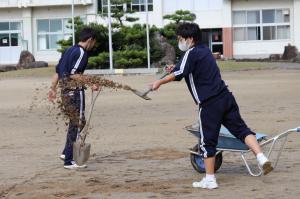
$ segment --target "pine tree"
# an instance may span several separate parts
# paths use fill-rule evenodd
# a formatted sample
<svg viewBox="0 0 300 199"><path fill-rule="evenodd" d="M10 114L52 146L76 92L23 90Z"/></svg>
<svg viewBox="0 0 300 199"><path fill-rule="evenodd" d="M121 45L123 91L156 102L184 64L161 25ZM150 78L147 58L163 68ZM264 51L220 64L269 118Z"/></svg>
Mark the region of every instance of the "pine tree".
<svg viewBox="0 0 300 199"><path fill-rule="evenodd" d="M175 24L179 24L181 22L185 22L189 21L191 22L195 20L196 19L196 15L187 10L178 10L173 14L171 14L163 16L163 19L167 19L173 21L174 21Z"/></svg>
<svg viewBox="0 0 300 199"><path fill-rule="evenodd" d="M129 16L131 14L135 13L135 11L129 9L131 1L132 0L111 0L111 17L115 19L112 25L114 28L118 28L124 26L124 21L129 22L134 22L138 20L140 18L137 18ZM102 15L103 17L107 17L107 7L106 5L104 10L103 8L103 12ZM107 6L107 1L104 1L106 4Z"/></svg>

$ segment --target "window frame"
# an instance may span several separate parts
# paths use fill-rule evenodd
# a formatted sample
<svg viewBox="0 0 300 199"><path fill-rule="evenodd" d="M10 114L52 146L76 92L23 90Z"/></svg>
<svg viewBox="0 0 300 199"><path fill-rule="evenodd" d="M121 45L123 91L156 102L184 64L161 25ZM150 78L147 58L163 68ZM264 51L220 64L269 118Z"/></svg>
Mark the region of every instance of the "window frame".
<svg viewBox="0 0 300 199"><path fill-rule="evenodd" d="M233 34L236 34L235 33L235 29L238 28L246 28L246 36L245 40L235 40L235 36L233 35L233 38L234 42L245 42L262 41L266 42L267 41L286 41L291 39L291 26L292 28L291 21L291 9L289 8L276 8L272 9L265 9L237 10L233 10L232 18L232 22ZM260 19L259 23L253 24L248 24L247 21L248 23L247 13L252 11L259 11L260 13ZM240 12L242 11L246 13L246 24L234 24L234 12ZM274 23L263 23L263 11L266 10L274 10ZM255 28L253 27L260 28L260 34L258 39L254 40L252 40L248 39L248 28ZM276 27L275 28L275 39L271 39L265 40L264 29L266 27L270 27L272 26ZM280 9L282 12L287 11L289 12L289 22L277 22L277 13ZM278 27L282 27L283 26L289 27L288 38L280 39L278 39Z"/></svg>
<svg viewBox="0 0 300 199"><path fill-rule="evenodd" d="M130 3L118 4L111 4L111 7L123 7L123 11L127 11L129 8L129 11L134 11L138 13L141 13L146 12L146 1L144 0L137 0L140 2L138 3L134 3L131 1ZM101 10L102 15L107 15L107 12L105 12L105 9L107 9L108 5L107 3L105 4L104 5L104 1L108 2L106 1L108 0L102 0L100 1L101 5L99 6L102 8L98 10ZM153 7L153 0L152 1L152 2L149 2L149 0L148 1L148 12L153 12L154 7ZM139 6L139 10L133 10L132 7L135 6ZM145 10L143 11L141 11L141 6L144 6L145 8ZM141 3L141 1L145 1L145 3ZM152 9L149 9L149 7L152 7Z"/></svg>
<svg viewBox="0 0 300 199"><path fill-rule="evenodd" d="M73 37L72 36L72 29L69 30L71 31L67 31L66 25L72 25L67 21L71 19L72 18L41 18L36 20L36 28L37 38L36 36L37 41L36 43L37 47L37 51L53 51L58 49L60 47L54 48L52 48L51 41L51 36L56 35L61 36L63 40L64 39L66 38L65 36ZM51 32L51 20L60 20L61 22L61 30L56 32ZM39 32L38 22L41 20L47 20L48 24L48 32ZM48 38L48 49L46 45L46 49L42 49L40 48L39 37L41 36L46 36L46 41Z"/></svg>
<svg viewBox="0 0 300 199"><path fill-rule="evenodd" d="M146 5L146 0L139 0L139 3L134 3L131 1L130 5L131 11L133 11L141 13L146 12L146 6L148 6L148 12L152 12L153 10L153 4L153 0L152 1L152 2L149 2L149 0L148 1L148 5ZM132 6L139 6L139 10L137 11L132 9ZM142 10L141 9L142 6L144 6L144 11ZM152 9L149 9L150 6L152 6ZM144 3L141 2L144 1Z"/></svg>
<svg viewBox="0 0 300 199"><path fill-rule="evenodd" d="M0 34L8 34L9 41L9 45L7 46L0 46L0 47L18 47L22 47L22 36L23 38L22 30L23 26L22 28L22 21L17 20L13 20L11 21L0 21L2 23L7 23L9 24L8 29L9 30L2 30L1 29ZM13 34L17 34L19 35L18 40L18 45L16 46L15 45L13 46L12 43L12 37L11 35ZM12 30L11 27L11 23L19 23L19 29L15 30Z"/></svg>

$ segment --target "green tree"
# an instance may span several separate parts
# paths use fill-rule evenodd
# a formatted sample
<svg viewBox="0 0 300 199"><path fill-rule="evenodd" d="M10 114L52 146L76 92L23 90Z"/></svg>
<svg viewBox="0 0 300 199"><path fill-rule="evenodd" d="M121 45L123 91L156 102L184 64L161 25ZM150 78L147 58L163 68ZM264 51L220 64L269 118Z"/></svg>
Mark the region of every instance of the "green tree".
<svg viewBox="0 0 300 199"><path fill-rule="evenodd" d="M73 39L72 41L73 36L72 36L68 38L70 39L64 40L60 40L56 43L60 45L60 49L57 50L62 53L66 50L66 49L71 47ZM74 21L75 37L75 42L78 42L79 38L78 32L77 30L82 28L84 25L84 24L80 17L74 17ZM72 19L69 19L68 22L69 25L66 25L66 29L67 28L71 30L72 30Z"/></svg>
<svg viewBox="0 0 300 199"><path fill-rule="evenodd" d="M129 22L134 22L138 20L139 18L128 16L128 14L132 14L135 12L129 9L128 9L131 2L131 0L111 0L111 17L115 19L116 20L112 23L112 27L117 28L124 26L124 21ZM104 11L102 14L103 17L107 17L107 7L104 7L106 8L102 10ZM107 5L107 1L104 1L105 5ZM124 6L125 4L125 8L124 10Z"/></svg>
<svg viewBox="0 0 300 199"><path fill-rule="evenodd" d="M117 32L113 32L113 43L114 55L113 59L114 63L114 68L133 68L142 67L147 65L146 37L146 25L136 24L131 27L129 26L125 26L121 27ZM98 56L90 58L88 67L90 68L105 69L109 68L109 52L101 52ZM154 39L154 34L159 30L154 26L150 28L150 44L151 48L150 54L152 63L157 61L161 59L162 53L158 44Z"/></svg>
<svg viewBox="0 0 300 199"><path fill-rule="evenodd" d="M187 10L178 10L173 14L171 14L163 16L163 19L167 19L172 21L176 24L178 24L182 22L186 22L189 21L191 22L195 20L196 19L196 15Z"/></svg>
<svg viewBox="0 0 300 199"><path fill-rule="evenodd" d="M177 10L174 14L166 15L162 18L170 20L170 23L164 26L160 31L161 34L166 37L168 43L169 43L175 47L176 51L176 58L179 59L181 54L181 53L177 46L178 45L176 35L176 29L177 29L179 24L183 22L192 22L196 19L196 15L187 10Z"/></svg>
<svg viewBox="0 0 300 199"><path fill-rule="evenodd" d="M79 41L79 35L82 29L86 27L90 27L94 29L96 32L96 38L97 42L95 46L91 52L90 51L90 56L96 56L101 52L106 51L108 48L108 30L105 26L93 23L87 25L83 23L79 16L74 18L75 36L75 43L78 43ZM69 39L65 40L61 40L57 42L60 46L60 49L58 49L59 52L63 53L66 49L71 47L72 45L72 35ZM72 24L66 27L72 29ZM68 22L71 24L71 20Z"/></svg>

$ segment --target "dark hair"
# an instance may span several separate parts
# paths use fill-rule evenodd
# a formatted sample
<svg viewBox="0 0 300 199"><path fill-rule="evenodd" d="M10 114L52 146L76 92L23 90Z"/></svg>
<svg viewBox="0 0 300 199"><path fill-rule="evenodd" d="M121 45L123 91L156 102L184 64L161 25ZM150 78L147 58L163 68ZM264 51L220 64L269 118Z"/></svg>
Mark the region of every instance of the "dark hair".
<svg viewBox="0 0 300 199"><path fill-rule="evenodd" d="M84 42L91 38L94 39L96 38L96 33L94 29L89 27L85 27L87 28L83 28L80 33L79 38L80 41L83 42Z"/></svg>
<svg viewBox="0 0 300 199"><path fill-rule="evenodd" d="M183 37L185 39L189 38L193 38L195 44L198 44L201 40L201 31L198 25L199 24L193 23L183 23L179 25L176 31L176 35L179 36Z"/></svg>

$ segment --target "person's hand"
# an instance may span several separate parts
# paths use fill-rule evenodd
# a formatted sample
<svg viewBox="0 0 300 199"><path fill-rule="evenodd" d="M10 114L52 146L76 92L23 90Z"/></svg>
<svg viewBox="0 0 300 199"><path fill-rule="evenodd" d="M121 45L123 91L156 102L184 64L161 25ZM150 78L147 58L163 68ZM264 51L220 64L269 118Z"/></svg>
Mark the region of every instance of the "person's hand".
<svg viewBox="0 0 300 199"><path fill-rule="evenodd" d="M54 101L56 98L56 89L51 89L48 93L48 99L50 102L54 102Z"/></svg>
<svg viewBox="0 0 300 199"><path fill-rule="evenodd" d="M101 89L100 85L98 84L93 84L91 88L93 92L94 91L99 91L99 89Z"/></svg>
<svg viewBox="0 0 300 199"><path fill-rule="evenodd" d="M156 90L160 87L161 83L160 80L158 80L156 81L151 84L150 83L150 87L152 90Z"/></svg>
<svg viewBox="0 0 300 199"><path fill-rule="evenodd" d="M165 66L164 70L169 73L174 69L175 65L173 64L174 65L169 65Z"/></svg>

